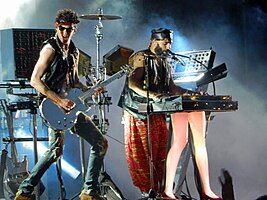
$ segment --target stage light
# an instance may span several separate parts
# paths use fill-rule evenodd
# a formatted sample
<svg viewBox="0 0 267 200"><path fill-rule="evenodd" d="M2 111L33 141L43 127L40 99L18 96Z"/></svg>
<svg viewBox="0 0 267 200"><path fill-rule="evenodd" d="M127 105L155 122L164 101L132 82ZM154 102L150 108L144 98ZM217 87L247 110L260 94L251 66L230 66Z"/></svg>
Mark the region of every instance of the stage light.
<svg viewBox="0 0 267 200"><path fill-rule="evenodd" d="M74 179L75 179L79 176L81 172L74 167L65 160L62 157L61 162L62 170L66 173L71 177ZM44 153L49 149L46 146L39 142L37 143L38 155L44 155ZM16 129L16 136L19 137L29 137L29 134L25 133L26 132L22 129L18 129L17 131ZM33 146L31 142L23 142L22 145L23 147L33 151Z"/></svg>
<svg viewBox="0 0 267 200"><path fill-rule="evenodd" d="M177 83L183 82L184 83L191 82L195 82L201 79L204 75L204 73L200 73L202 74L194 75L187 76L185 75L184 77L180 77L176 79L177 78L174 78L174 82Z"/></svg>

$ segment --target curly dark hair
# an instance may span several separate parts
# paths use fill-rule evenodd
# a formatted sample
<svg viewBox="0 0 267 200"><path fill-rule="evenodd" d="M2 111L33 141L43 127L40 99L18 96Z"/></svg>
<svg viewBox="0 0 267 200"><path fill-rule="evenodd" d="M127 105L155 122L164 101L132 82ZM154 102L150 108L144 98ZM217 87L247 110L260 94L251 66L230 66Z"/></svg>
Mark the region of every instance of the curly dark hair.
<svg viewBox="0 0 267 200"><path fill-rule="evenodd" d="M72 23L77 24L80 22L78 18L78 16L73 10L65 8L65 9L58 10L55 18L55 22L57 23L68 22Z"/></svg>

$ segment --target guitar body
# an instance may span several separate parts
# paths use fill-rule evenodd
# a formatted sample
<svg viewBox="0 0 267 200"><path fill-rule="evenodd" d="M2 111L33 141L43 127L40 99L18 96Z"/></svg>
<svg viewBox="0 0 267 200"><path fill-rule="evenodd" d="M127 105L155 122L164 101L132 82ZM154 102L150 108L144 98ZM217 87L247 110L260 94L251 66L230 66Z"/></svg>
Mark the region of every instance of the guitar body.
<svg viewBox="0 0 267 200"><path fill-rule="evenodd" d="M28 161L26 155L24 159L22 162L14 163L12 159L8 157L7 156L6 165L6 169L4 170L4 174L3 176L4 180L3 185L5 196L6 199L14 197L19 187L19 186L22 182L25 179L29 176L29 172L27 171L28 167Z"/></svg>
<svg viewBox="0 0 267 200"><path fill-rule="evenodd" d="M52 101L48 99L44 99L41 104L40 107L40 112L41 116L45 119L48 124L55 129L60 130L67 130L74 126L74 125L76 118L76 113L79 111L84 111L88 110L88 109L78 97L83 93L80 89L74 88L70 90L70 91L66 97L72 101L76 104L75 106L70 112L66 113L66 111L52 102Z"/></svg>

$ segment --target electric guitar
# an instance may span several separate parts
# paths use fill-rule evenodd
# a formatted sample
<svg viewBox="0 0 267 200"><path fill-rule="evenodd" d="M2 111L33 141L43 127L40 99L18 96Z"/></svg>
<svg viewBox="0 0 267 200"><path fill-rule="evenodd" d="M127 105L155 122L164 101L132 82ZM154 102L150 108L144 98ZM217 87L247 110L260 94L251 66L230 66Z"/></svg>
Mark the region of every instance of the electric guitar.
<svg viewBox="0 0 267 200"><path fill-rule="evenodd" d="M5 163L1 163L2 165L6 165L4 170L3 177L3 188L4 194L8 196L9 197L14 197L17 191L19 186L24 179L29 176L28 167L28 161L27 156L24 156L24 158L22 162L19 161L16 147L14 139L13 120L12 111L9 110L7 104L6 99L1 99L0 101L0 105L5 114L7 122L7 124L9 135L11 142L10 141L11 149L11 157L6 156ZM8 152L6 148L5 151L1 151L3 152L7 155Z"/></svg>
<svg viewBox="0 0 267 200"><path fill-rule="evenodd" d="M93 87L85 92L83 92L79 89L75 88L71 89L66 97L75 103L75 107L70 111L67 112L67 111L55 104L49 99L46 98L41 102L40 107L40 113L43 119L53 128L59 130L67 130L73 127L76 119L76 113L79 111L87 111L89 108L85 105L85 101L95 93L95 87ZM96 86L97 87L104 87L106 86L117 79L118 79L127 74L128 75L133 69L132 67L128 65L124 65L121 70L110 77Z"/></svg>

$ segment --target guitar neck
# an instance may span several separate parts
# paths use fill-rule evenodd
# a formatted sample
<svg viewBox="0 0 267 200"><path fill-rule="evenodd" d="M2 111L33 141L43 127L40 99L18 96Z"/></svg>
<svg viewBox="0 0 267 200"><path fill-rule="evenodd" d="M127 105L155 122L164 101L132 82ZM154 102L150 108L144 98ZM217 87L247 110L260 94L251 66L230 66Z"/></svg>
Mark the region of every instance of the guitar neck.
<svg viewBox="0 0 267 200"><path fill-rule="evenodd" d="M15 142L14 139L15 139L14 135L13 122L13 118L12 113L10 113L8 125L10 139L12 140L10 144L11 146L11 157L14 163L18 163L19 162L18 155Z"/></svg>
<svg viewBox="0 0 267 200"><path fill-rule="evenodd" d="M14 136L13 121L12 111L9 111L7 107L7 102L5 100L1 99L1 106L5 114L7 123L8 130L10 139L11 139L11 144L10 142L11 148L11 157L14 163L18 163L19 162L18 155L15 142L14 140Z"/></svg>
<svg viewBox="0 0 267 200"><path fill-rule="evenodd" d="M97 85L97 87L104 87L106 86L117 79L118 79L124 75L125 73L125 71L123 70L121 70L102 82ZM89 97L93 95L95 92L95 87L92 87L92 88L88 90L81 95L80 94L79 99L83 102Z"/></svg>

